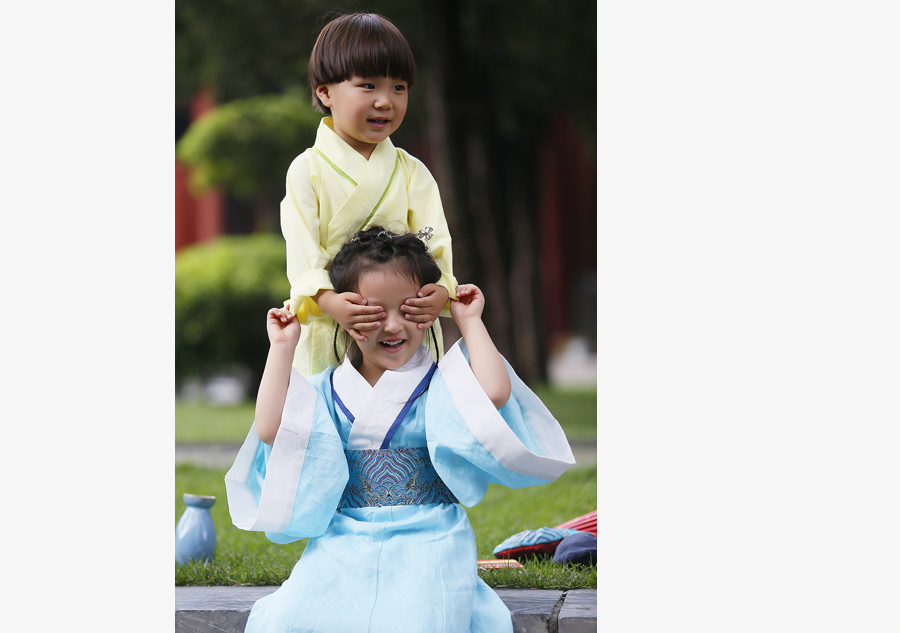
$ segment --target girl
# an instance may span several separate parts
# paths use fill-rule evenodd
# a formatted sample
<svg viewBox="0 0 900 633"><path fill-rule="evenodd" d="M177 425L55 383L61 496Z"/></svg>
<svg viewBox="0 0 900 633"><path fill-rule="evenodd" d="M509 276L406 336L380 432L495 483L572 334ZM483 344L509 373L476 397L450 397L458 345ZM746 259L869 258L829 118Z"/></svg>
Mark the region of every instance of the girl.
<svg viewBox="0 0 900 633"><path fill-rule="evenodd" d="M537 397L520 381L497 352L480 318L485 301L478 287L459 285L449 311L464 337L436 364L422 342L426 333L406 318L401 306L424 285L439 279L441 272L422 241L415 234L396 235L374 226L343 246L332 263L330 274L336 292L354 292L385 309L379 327L367 331L367 340L354 343L342 364L305 380L290 364L302 328L286 309L271 309L268 315L269 354L258 396L255 422L226 479L229 509L236 527L266 532L269 539L280 544L311 536L304 553L282 588L255 603L245 631L432 633L513 633L510 613L498 596L477 575L475 538L463 507L478 504L491 481L515 488L550 482L575 463L563 431Z"/></svg>
<svg viewBox="0 0 900 633"><path fill-rule="evenodd" d="M304 326L292 365L306 378L334 364L332 333L336 322L360 343L381 326L382 306L366 301L355 292L338 293L333 287L326 268L342 244L356 232L377 223L399 232L418 231L427 225L434 228L430 246L442 274L418 290L403 309L405 317L424 330L434 324L436 345L443 344L437 318L454 292L450 236L436 183L422 162L392 145L389 135L401 125L407 109L407 92L414 82L416 66L407 41L391 22L379 15L356 13L339 17L325 26L318 37L309 61L309 83L316 108L328 115L320 124L314 146L295 159L287 172L286 195L281 205L281 224L287 247L287 272L291 285L290 299L284 303Z"/></svg>

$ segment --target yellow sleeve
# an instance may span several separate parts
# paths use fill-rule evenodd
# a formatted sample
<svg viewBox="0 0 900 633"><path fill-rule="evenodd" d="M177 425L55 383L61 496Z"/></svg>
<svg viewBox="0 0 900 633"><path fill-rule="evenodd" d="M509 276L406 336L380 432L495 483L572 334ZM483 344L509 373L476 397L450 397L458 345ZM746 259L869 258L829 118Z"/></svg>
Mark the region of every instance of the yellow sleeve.
<svg viewBox="0 0 900 633"><path fill-rule="evenodd" d="M454 298L457 282L452 271L452 254L451 239L437 184L427 167L420 161L405 152L401 151L401 156L406 162L408 177L408 194L409 206L407 222L411 231L416 232L427 226L433 227L433 236L427 243L442 273L441 279L436 283L448 291L449 297ZM440 316L450 317L447 307Z"/></svg>
<svg viewBox="0 0 900 633"><path fill-rule="evenodd" d="M313 171L308 150L292 162L288 170L286 181L286 194L280 206L281 228L286 243L287 275L291 286L290 299L291 311L296 314L301 324L325 316L312 298L320 289L333 289L326 268L328 256L319 239L319 211L316 176Z"/></svg>

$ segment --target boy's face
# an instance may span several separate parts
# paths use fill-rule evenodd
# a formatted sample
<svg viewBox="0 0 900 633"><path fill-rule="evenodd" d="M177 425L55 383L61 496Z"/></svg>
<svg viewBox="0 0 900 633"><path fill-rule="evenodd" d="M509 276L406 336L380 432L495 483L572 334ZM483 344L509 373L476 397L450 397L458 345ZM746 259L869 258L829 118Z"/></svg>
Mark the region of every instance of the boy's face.
<svg viewBox="0 0 900 633"><path fill-rule="evenodd" d="M324 105L330 108L333 119L335 132L347 143L368 159L377 144L385 139L398 128L406 113L408 98L408 90L406 81L393 78L379 77L366 78L352 77L340 83L324 85L317 88L317 95Z"/></svg>

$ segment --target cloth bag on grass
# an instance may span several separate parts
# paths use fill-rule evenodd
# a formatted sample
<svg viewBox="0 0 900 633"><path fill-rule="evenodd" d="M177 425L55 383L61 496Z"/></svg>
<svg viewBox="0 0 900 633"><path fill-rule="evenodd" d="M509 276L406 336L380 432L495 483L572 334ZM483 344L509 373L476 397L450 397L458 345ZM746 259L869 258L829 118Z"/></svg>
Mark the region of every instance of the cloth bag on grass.
<svg viewBox="0 0 900 633"><path fill-rule="evenodd" d="M553 563L558 564L596 564L597 560L597 537L586 532L579 532L566 537L558 545L553 556Z"/></svg>
<svg viewBox="0 0 900 633"><path fill-rule="evenodd" d="M538 557L549 557L553 555L560 542L566 537L580 532L578 530L566 528L543 527L536 530L525 530L509 537L496 547L492 553L498 558L512 558L518 560L526 560Z"/></svg>

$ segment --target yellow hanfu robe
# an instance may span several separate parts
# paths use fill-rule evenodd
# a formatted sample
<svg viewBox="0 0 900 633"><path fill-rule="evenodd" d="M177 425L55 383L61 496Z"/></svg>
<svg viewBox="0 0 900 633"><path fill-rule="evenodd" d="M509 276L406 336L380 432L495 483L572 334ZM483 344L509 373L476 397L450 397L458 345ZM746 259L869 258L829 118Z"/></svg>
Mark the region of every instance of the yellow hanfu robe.
<svg viewBox="0 0 900 633"><path fill-rule="evenodd" d="M443 275L437 284L445 288L451 297L455 296L456 281L452 273L451 241L436 182L423 163L403 150L394 147L389 138L377 145L368 160L347 144L334 132L332 117L325 117L320 124L314 146L296 158L288 168L285 197L281 205L281 224L287 250L287 273L291 285L290 308L303 326L292 365L303 377L309 377L338 364L334 352L335 322L321 311L312 298L320 289L333 289L327 270L339 249L358 231L369 226L380 225L395 233L416 232L426 227L433 227L433 236L427 243ZM435 320L434 327L438 345L442 345L439 323Z"/></svg>

